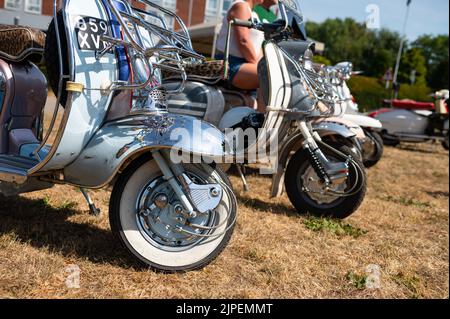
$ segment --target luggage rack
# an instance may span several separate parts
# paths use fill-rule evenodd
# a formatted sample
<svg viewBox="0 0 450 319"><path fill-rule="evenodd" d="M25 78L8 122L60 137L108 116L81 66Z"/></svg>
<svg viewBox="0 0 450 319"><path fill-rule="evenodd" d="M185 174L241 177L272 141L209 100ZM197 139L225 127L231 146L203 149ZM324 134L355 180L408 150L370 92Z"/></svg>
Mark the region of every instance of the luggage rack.
<svg viewBox="0 0 450 319"><path fill-rule="evenodd" d="M111 85L110 90L138 90L147 88L154 78L156 69L169 71L175 73L180 74L182 81L178 89L165 92L169 94L175 94L183 91L187 77L183 64L187 59L190 61L204 61L204 57L196 53L192 48L192 44L186 27L182 21L177 15L158 5L146 0L138 0L136 1L147 5L165 14L172 16L181 26L182 33L175 32L164 28L167 25L163 17L154 13L128 5L127 12L120 10L114 5L113 0L105 0L105 3L120 25L124 34L124 39L114 38L106 35L102 36L102 40L111 44L106 51L114 47L121 46L134 51L141 59L149 70L146 81L136 84L125 84L121 82L116 82ZM140 30L145 29L153 39L154 35L160 40L159 43L151 47L146 47L140 39ZM163 27L151 22L145 20L146 17L152 17L158 19L163 25ZM129 24L130 22L136 31L134 36Z"/></svg>

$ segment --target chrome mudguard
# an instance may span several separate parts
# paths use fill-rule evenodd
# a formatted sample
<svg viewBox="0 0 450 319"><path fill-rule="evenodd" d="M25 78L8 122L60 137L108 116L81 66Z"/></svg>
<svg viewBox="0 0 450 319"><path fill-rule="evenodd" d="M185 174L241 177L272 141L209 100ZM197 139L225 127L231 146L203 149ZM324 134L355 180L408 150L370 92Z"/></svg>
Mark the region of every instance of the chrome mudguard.
<svg viewBox="0 0 450 319"><path fill-rule="evenodd" d="M347 139L356 137L357 135L356 133L342 123L331 122L327 121L322 121L324 122L317 122L313 124L314 131L316 131L322 138L327 136L334 135L339 135Z"/></svg>
<svg viewBox="0 0 450 319"><path fill-rule="evenodd" d="M124 119L108 123L99 130L84 149L76 160L64 169L65 182L72 184L89 188L99 188L110 182L121 168L130 158L153 149L171 149L196 156L215 160L229 158L232 154L227 147L223 133L210 124L189 116L170 114L152 114L131 116Z"/></svg>

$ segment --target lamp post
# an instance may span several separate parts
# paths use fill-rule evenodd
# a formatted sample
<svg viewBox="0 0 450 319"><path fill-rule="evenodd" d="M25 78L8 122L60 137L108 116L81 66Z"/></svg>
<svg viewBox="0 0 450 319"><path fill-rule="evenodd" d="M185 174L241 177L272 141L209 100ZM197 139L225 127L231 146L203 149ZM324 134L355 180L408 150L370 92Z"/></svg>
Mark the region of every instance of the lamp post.
<svg viewBox="0 0 450 319"><path fill-rule="evenodd" d="M399 94L398 77L399 69L403 52L405 42L406 38L406 29L410 11L410 7L412 0L407 0L407 7L405 19L403 29L401 42L398 54L394 73L393 82L393 86L395 93L395 99L397 99Z"/></svg>

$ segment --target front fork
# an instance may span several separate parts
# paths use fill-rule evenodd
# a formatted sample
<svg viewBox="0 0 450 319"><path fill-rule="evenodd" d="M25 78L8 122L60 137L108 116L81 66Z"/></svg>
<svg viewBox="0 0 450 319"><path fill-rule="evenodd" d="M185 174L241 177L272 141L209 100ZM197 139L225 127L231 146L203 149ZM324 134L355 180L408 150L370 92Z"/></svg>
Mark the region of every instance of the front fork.
<svg viewBox="0 0 450 319"><path fill-rule="evenodd" d="M312 133L312 128L304 121L300 121L300 129L305 139L303 146L310 156L311 164L322 183L328 186L334 183L340 183L346 180L349 175L349 166L347 162L331 163L316 143L321 140L320 136L316 133Z"/></svg>
<svg viewBox="0 0 450 319"><path fill-rule="evenodd" d="M177 165L172 163L169 159L168 153L163 152L156 150L152 152L153 158L163 174L165 179L170 185L181 202L185 210L188 214L189 218L193 218L197 217L197 213L182 187L180 184L183 179L183 170Z"/></svg>

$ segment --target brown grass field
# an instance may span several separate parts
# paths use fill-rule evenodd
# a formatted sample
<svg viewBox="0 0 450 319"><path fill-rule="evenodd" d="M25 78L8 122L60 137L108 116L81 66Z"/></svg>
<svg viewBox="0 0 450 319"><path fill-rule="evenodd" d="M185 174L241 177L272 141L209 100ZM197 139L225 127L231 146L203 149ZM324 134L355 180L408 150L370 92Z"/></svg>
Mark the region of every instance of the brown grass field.
<svg viewBox="0 0 450 319"><path fill-rule="evenodd" d="M107 217L110 190L94 191L92 195L103 213L100 218L91 217L80 191L68 186L56 186L50 190L9 198L0 197L0 298L449 298L449 154L437 145L406 145L396 148L388 148L384 158L377 167L369 171L369 192L364 204L356 214L343 222L299 216L294 211L286 196L276 200L268 198L270 179L257 176L250 176L251 192L244 193L238 177L231 177L239 199L238 223L231 243L215 262L203 270L184 274L167 275L140 269L115 241L110 231ZM68 265L77 265L81 271L80 289L68 289L66 283ZM380 269L380 285L376 289L369 285L368 267Z"/></svg>

